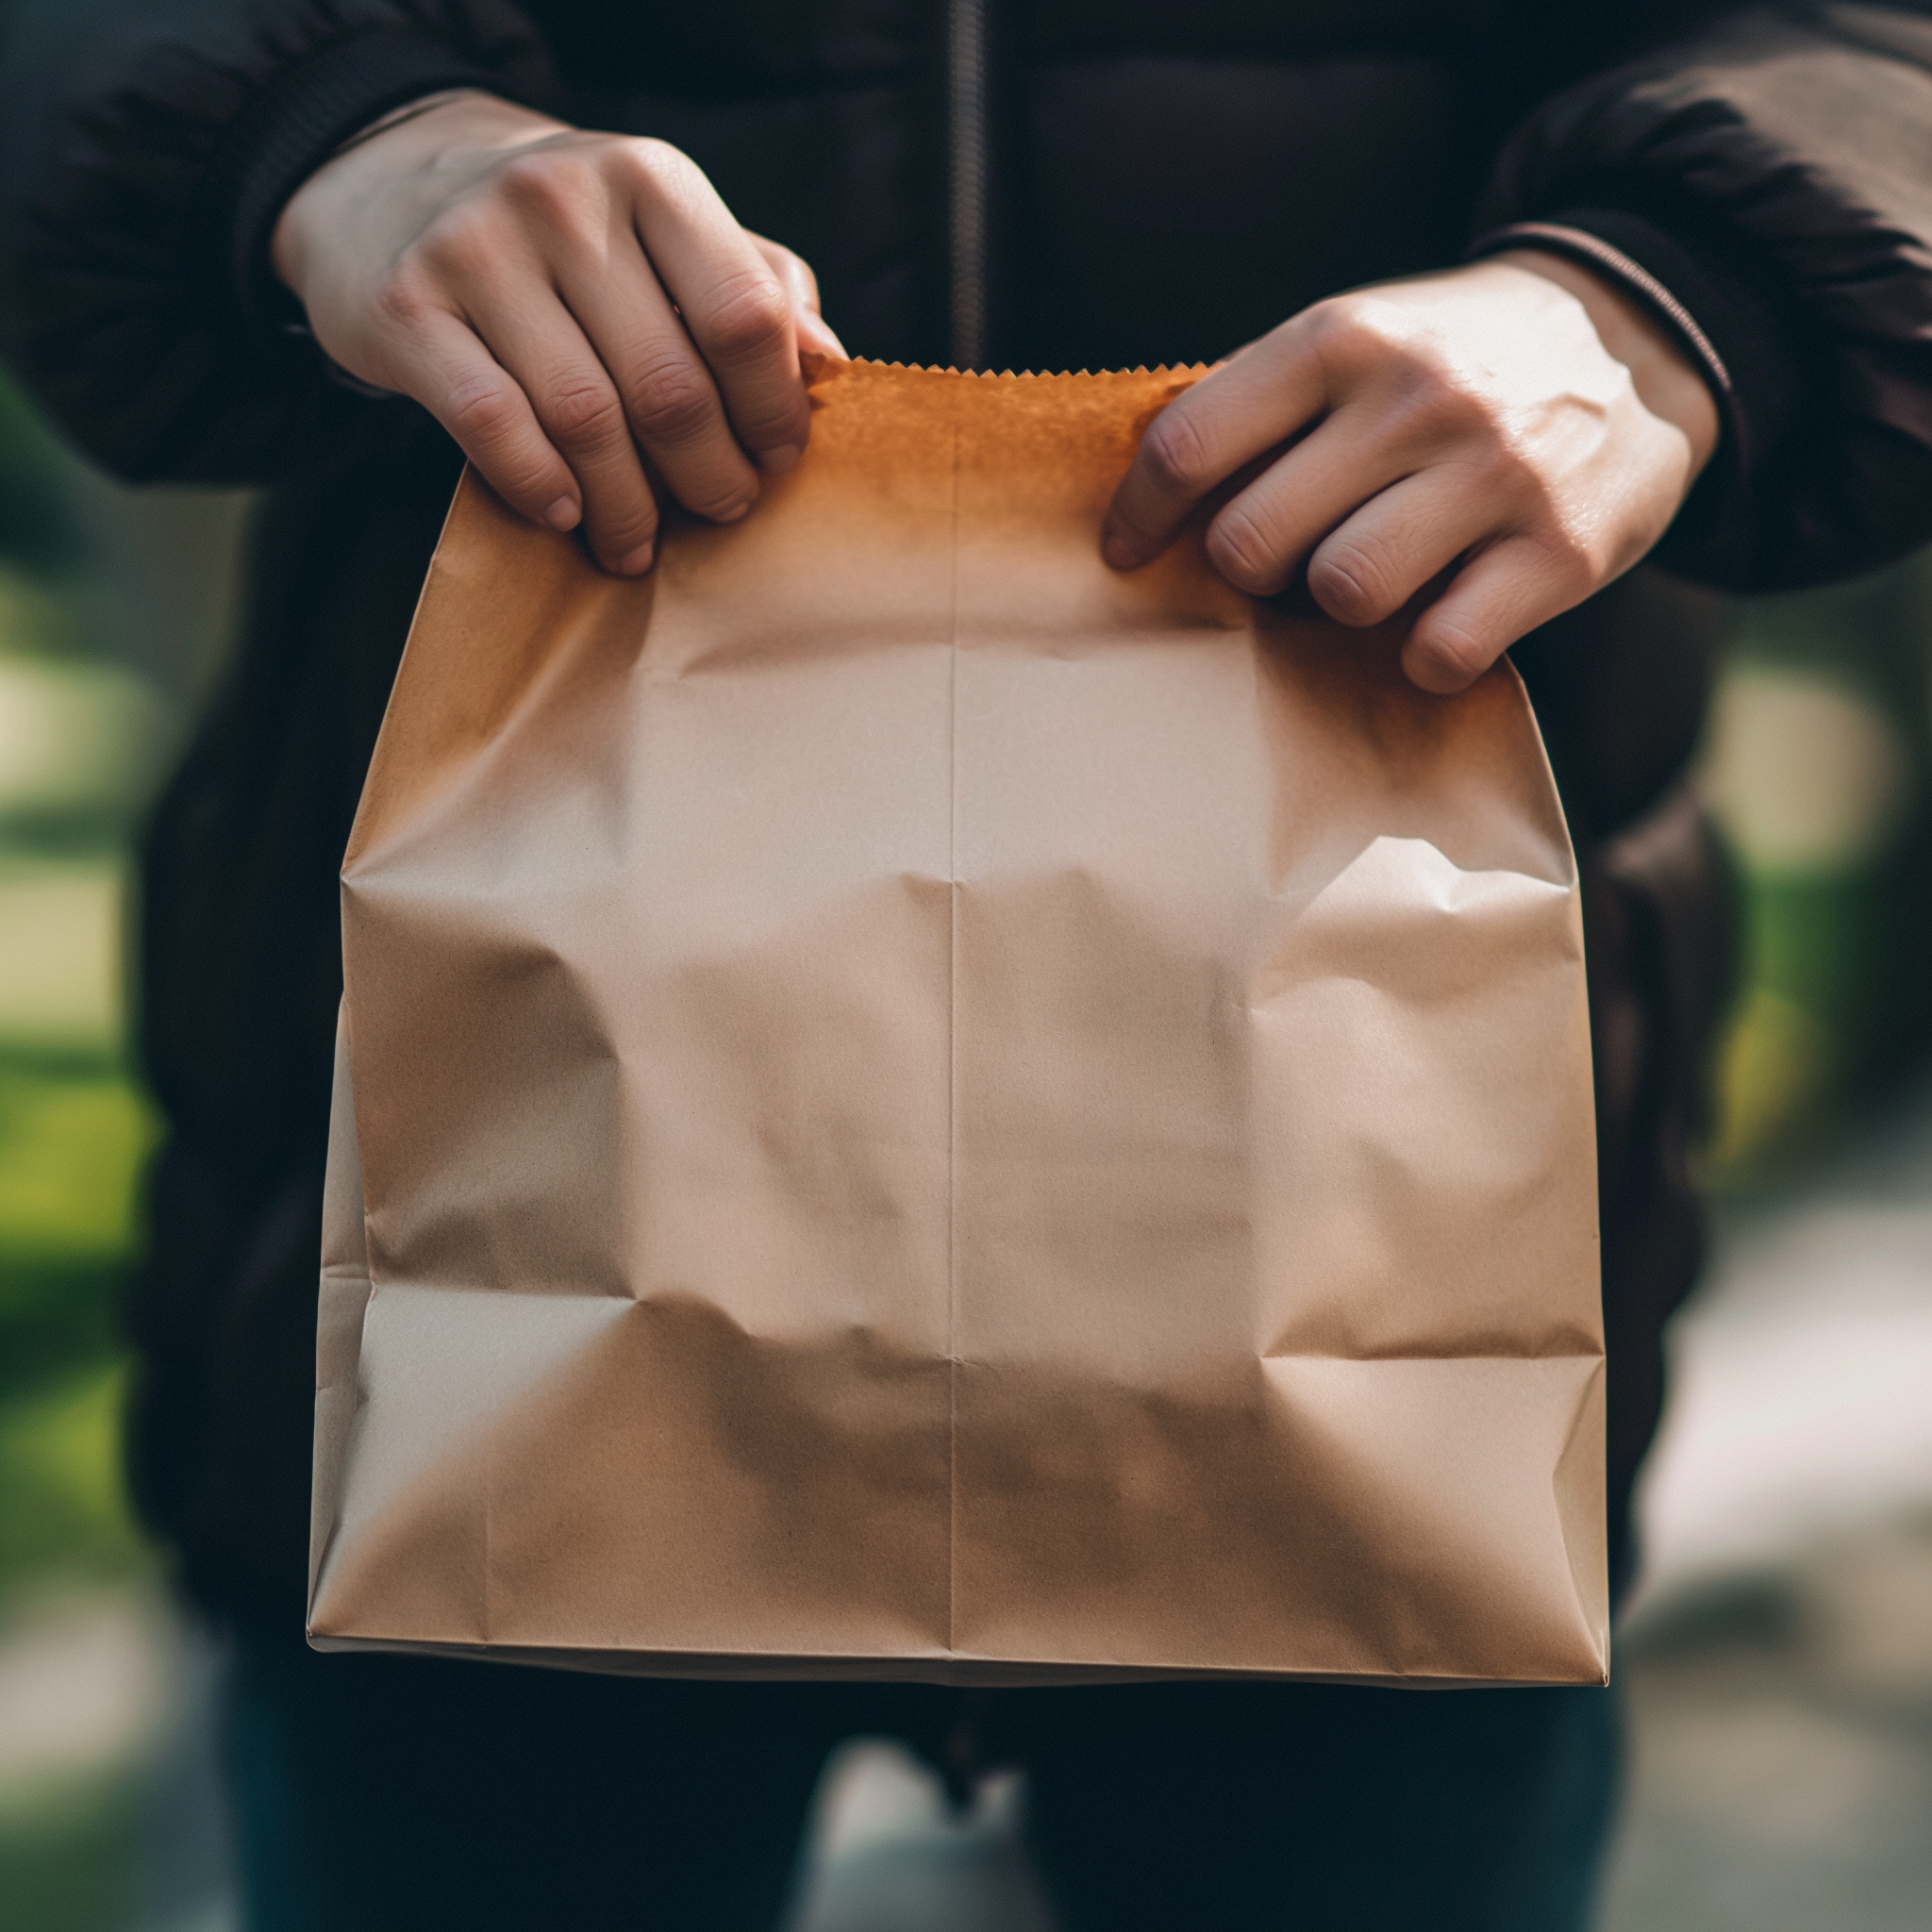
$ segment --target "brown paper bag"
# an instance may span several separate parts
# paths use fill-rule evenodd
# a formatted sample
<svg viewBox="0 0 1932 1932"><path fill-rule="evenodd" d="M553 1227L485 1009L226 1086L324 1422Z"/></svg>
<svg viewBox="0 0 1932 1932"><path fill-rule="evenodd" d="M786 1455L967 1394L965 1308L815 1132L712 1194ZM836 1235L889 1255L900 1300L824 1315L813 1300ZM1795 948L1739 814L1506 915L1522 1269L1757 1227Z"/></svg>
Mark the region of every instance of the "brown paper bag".
<svg viewBox="0 0 1932 1932"><path fill-rule="evenodd" d="M648 580L618 582L466 480L430 571L342 874L346 987L323 1273L310 1630L319 1645L458 1652L642 1673L1024 1682L1206 1672L1441 1682L1602 1681L1607 1660L1601 1389L1591 1076L1576 874L1530 708L1507 664L1450 702L1404 682L1394 640L1254 605L1214 576L1196 539L1126 577L1098 560L1100 515L1143 425L1191 375L986 377L849 364L821 376L811 452L737 527L677 526Z"/></svg>

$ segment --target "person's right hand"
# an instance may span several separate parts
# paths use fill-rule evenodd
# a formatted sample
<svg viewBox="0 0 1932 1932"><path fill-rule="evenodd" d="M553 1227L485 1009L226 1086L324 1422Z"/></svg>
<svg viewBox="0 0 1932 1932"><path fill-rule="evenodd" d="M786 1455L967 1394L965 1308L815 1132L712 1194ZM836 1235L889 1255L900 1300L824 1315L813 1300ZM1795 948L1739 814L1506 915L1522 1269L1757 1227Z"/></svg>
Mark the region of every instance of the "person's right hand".
<svg viewBox="0 0 1932 1932"><path fill-rule="evenodd" d="M445 426L499 493L524 514L563 531L581 525L602 566L629 575L648 569L655 555L658 512L646 465L685 508L720 523L742 517L758 491L758 469L782 473L799 460L809 431L800 350L844 354L820 315L811 270L788 249L741 229L694 162L661 142L582 131L486 94L461 92L381 128L333 157L291 197L272 237L274 269L303 304L320 347L347 373L375 388L412 396Z"/></svg>

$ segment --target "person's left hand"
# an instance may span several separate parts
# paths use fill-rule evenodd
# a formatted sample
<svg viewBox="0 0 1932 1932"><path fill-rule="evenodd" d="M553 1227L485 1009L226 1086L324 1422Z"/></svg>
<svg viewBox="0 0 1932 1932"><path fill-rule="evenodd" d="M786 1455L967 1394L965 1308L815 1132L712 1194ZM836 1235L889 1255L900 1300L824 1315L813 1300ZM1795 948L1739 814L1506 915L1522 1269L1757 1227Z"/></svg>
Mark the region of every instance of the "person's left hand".
<svg viewBox="0 0 1932 1932"><path fill-rule="evenodd" d="M1703 377L1660 325L1623 291L1558 257L1519 250L1445 273L1369 287L1313 305L1209 374L1154 420L1109 508L1102 541L1108 563L1130 570L1163 550L1199 502L1248 464L1289 445L1215 513L1206 536L1209 559L1233 586L1255 596L1278 593L1303 572L1314 601L1343 625L1381 624L1442 578L1416 617L1403 650L1404 670L1423 689L1442 693L1464 689L1511 643L1632 567L1663 535L1718 440L1716 406Z"/></svg>

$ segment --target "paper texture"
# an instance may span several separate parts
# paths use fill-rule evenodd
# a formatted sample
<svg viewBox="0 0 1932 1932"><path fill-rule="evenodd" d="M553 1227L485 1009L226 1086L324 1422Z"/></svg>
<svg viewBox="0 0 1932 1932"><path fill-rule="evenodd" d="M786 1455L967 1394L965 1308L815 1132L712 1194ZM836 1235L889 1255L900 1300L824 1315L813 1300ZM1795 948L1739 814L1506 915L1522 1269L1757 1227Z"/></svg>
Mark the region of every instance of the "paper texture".
<svg viewBox="0 0 1932 1932"><path fill-rule="evenodd" d="M649 579L619 582L465 481L429 575L344 863L344 1017L322 1278L311 1636L318 1643L456 1651L633 1672L1033 1682L1207 1672L1437 1682L1602 1681L1607 1656L1594 1159L1582 943L1574 860L1529 706L1507 664L1447 702L1403 681L1394 638L1255 605L1213 575L1196 537L1125 577L1098 560L1100 516L1143 425L1191 374L989 377L854 364L820 375L810 453L738 526L675 525Z"/></svg>

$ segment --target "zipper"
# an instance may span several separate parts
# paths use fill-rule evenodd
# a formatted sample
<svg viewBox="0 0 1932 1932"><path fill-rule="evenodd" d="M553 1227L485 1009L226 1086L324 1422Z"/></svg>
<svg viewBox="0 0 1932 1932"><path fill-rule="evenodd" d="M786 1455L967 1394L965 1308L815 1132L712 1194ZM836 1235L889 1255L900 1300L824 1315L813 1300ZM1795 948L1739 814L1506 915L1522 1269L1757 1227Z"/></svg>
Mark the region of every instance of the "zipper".
<svg viewBox="0 0 1932 1932"><path fill-rule="evenodd" d="M947 68L949 233L949 315L952 365L967 371L980 367L986 355L988 315L989 86L988 0L947 0Z"/></svg>

